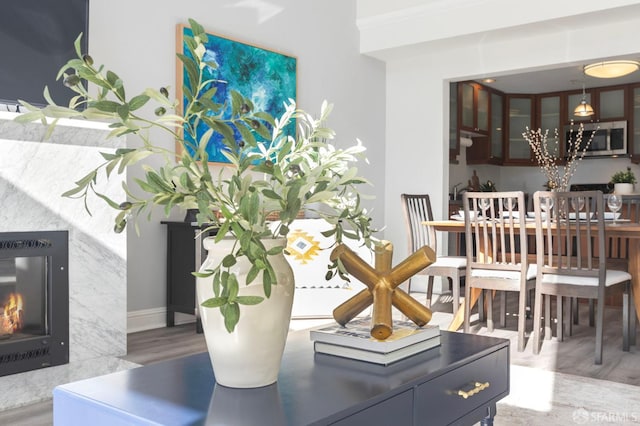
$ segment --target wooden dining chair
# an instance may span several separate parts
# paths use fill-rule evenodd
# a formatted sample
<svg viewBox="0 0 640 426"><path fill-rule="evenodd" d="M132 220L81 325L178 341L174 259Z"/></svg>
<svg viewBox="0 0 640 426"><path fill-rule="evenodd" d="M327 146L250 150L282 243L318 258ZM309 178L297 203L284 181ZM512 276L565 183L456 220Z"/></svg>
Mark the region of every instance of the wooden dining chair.
<svg viewBox="0 0 640 426"><path fill-rule="evenodd" d="M607 260L607 267L615 269L628 270L629 252L629 239L617 236L605 238L605 256ZM626 221L636 223L640 223L640 195L634 194L624 194L622 197L622 206L620 210L620 219ZM571 309L573 313L573 324L579 324L579 310L580 304L576 298L573 298ZM589 316L588 314L589 325L593 327L595 324L595 303L594 299L589 299ZM632 341L632 345L635 338L635 331L636 321L631 324L632 328L630 332ZM604 194L604 205L606 210L607 204L607 199L612 194ZM571 322L568 331L571 336ZM634 304L631 304L631 308L634 308ZM631 316L633 317L633 311Z"/></svg>
<svg viewBox="0 0 640 426"><path fill-rule="evenodd" d="M401 194L401 198L408 240L408 253L413 253L425 245L430 247L437 255L436 261L418 274L428 277L426 292L426 306L430 308L432 298L434 278L437 276L447 278L452 294L452 305L454 314L460 306L460 297L461 279L465 276L466 256L450 256L438 254L436 232L432 227L426 225L422 222L433 220L432 210L428 194ZM412 280L409 279L408 292L410 292Z"/></svg>
<svg viewBox="0 0 640 426"><path fill-rule="evenodd" d="M557 316L557 338L560 342L564 337L566 302L569 298L583 298L595 300L595 321L596 335L595 364L602 364L605 289L619 284L623 285L623 350L629 350L630 281L632 276L626 271L607 268L605 245L604 197L601 191L552 192L540 191L534 194L534 206L536 229L536 256L537 262L536 291L534 307L533 352L537 355L540 350L541 336L543 332L541 326L543 297L545 302L545 323L544 334L546 339L551 339L551 319L550 296L556 296ZM576 211L575 207L578 196L585 200L583 210Z"/></svg>
<svg viewBox="0 0 640 426"><path fill-rule="evenodd" d="M523 191L511 192L466 192L463 196L463 203L465 219L465 235L467 251L467 261L464 314L464 332L470 332L471 291L502 291L501 310L501 325L506 327L506 292L514 292L518 294L518 351L523 351L525 347L526 310L529 291L535 286L535 268L529 265L527 253L526 216L526 205ZM487 307L486 312L487 329L491 333L494 328L493 317L492 294L487 294L485 298Z"/></svg>

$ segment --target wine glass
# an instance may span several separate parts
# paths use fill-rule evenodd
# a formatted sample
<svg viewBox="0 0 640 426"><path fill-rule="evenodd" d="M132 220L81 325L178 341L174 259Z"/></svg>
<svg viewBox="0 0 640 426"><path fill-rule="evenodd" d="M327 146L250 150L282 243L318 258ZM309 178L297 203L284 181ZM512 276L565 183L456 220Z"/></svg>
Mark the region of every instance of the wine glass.
<svg viewBox="0 0 640 426"><path fill-rule="evenodd" d="M488 199L481 198L479 201L481 209L482 209L483 213L483 217L487 218L487 212L490 206L490 200Z"/></svg>
<svg viewBox="0 0 640 426"><path fill-rule="evenodd" d="M580 218L580 211L584 208L585 202L585 201L584 197L573 197L575 198L571 198L571 206L575 213L576 220Z"/></svg>
<svg viewBox="0 0 640 426"><path fill-rule="evenodd" d="M503 203L505 210L510 211L515 211L517 208L517 198L513 197L508 197L504 198Z"/></svg>
<svg viewBox="0 0 640 426"><path fill-rule="evenodd" d="M613 225L617 224L617 214L618 210L620 210L622 206L622 198L620 195L612 194L608 197L607 201L607 205L609 209L613 212Z"/></svg>
<svg viewBox="0 0 640 426"><path fill-rule="evenodd" d="M515 197L506 197L502 200L502 204L504 207L504 212L503 217L518 218L518 212L517 214L518 206L518 199Z"/></svg>
<svg viewBox="0 0 640 426"><path fill-rule="evenodd" d="M550 197L548 198L542 198L540 201L540 206L541 208L544 212L544 219L546 219L548 214L551 214L552 209L554 205L554 199Z"/></svg>

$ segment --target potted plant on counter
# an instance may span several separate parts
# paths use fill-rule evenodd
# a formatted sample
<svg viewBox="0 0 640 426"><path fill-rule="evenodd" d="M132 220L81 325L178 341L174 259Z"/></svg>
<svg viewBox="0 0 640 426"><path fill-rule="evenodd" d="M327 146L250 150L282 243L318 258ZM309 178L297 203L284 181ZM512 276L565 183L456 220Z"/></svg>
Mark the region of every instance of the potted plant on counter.
<svg viewBox="0 0 640 426"><path fill-rule="evenodd" d="M636 178L633 172L630 167L627 167L626 170L616 172L612 176L610 182L614 184L614 193L619 194L632 194L634 191L634 185L636 182Z"/></svg>
<svg viewBox="0 0 640 426"><path fill-rule="evenodd" d="M116 73L94 63L93 59L80 50L80 37L76 42L77 57L66 63L58 75L77 95L67 107L57 106L44 90L49 105L39 108L23 103L28 112L16 119L20 121L48 120L53 126L59 117L109 121L113 136L134 135L141 143L128 143L129 148L103 154L104 164L77 181L76 186L63 195L85 199L94 193L119 212L115 220L115 231L120 232L141 214L147 215L155 205L169 213L174 206L197 210L198 224L209 223L218 228L217 235L206 240L205 247L209 252L197 279L197 290L205 334L217 382L232 387L260 387L276 381L288 329L293 298L293 274L283 254L290 225L300 212L322 204L316 213L332 225L324 234L340 244L345 238L359 240L372 247L373 241L370 216L361 204L360 186L369 182L358 174L356 163L363 158L365 149L361 143L342 149L333 145L334 131L324 125L332 108L325 101L317 118L297 108L294 101L288 102L284 115L276 118L256 109L248 94L233 93L225 104L211 102L211 84L204 71L216 65L208 61L204 45L207 36L202 26L190 19L193 36L184 37L188 54L178 55L189 75L192 87L184 90L186 101L180 113L178 100L169 98L168 90L150 88L132 96ZM143 167L145 176L135 181L145 195L141 196L125 187L126 200L114 200L95 192L94 183L133 166ZM214 133L221 134L226 148L224 154L230 164L215 173L211 170L205 148ZM153 142L159 131L168 134L183 148L175 153ZM347 272L337 260L329 266L328 277ZM297 124L297 136L284 135L283 130L293 119ZM198 139L195 129L199 123L206 123L210 129ZM145 159L159 156L161 165L153 168ZM271 142L264 145L256 143L258 133ZM81 83L84 79L91 84L90 92ZM187 136L199 143L195 146L187 140Z"/></svg>

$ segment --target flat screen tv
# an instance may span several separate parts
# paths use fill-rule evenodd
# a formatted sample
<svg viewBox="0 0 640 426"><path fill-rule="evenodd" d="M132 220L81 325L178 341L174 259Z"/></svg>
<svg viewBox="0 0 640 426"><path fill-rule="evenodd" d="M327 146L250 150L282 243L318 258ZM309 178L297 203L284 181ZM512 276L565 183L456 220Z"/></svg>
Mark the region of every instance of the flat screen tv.
<svg viewBox="0 0 640 426"><path fill-rule="evenodd" d="M61 80L56 80L56 76L60 68L70 59L75 57L74 42L80 33L83 33L82 52L88 52L88 40L89 0L2 0L0 4L0 110L16 111L19 99L40 106L46 104L43 95L44 86L48 86L53 100L60 105L67 105L70 98L76 94L63 85Z"/></svg>

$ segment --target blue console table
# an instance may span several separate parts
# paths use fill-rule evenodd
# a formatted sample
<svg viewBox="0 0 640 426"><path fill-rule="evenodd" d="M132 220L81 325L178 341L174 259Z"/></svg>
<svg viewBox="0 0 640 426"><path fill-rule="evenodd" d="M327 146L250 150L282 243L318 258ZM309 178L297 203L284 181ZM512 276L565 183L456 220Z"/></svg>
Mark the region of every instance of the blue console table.
<svg viewBox="0 0 640 426"><path fill-rule="evenodd" d="M230 389L216 384L207 352L59 386L54 389L54 426L192 425L260 426L305 425L441 425L452 424L469 425L480 422L486 425L492 424L497 402L509 393L509 341L498 338L442 331L442 345L385 367L378 365L315 353L307 331L290 333L278 382L273 385L256 389Z"/></svg>

